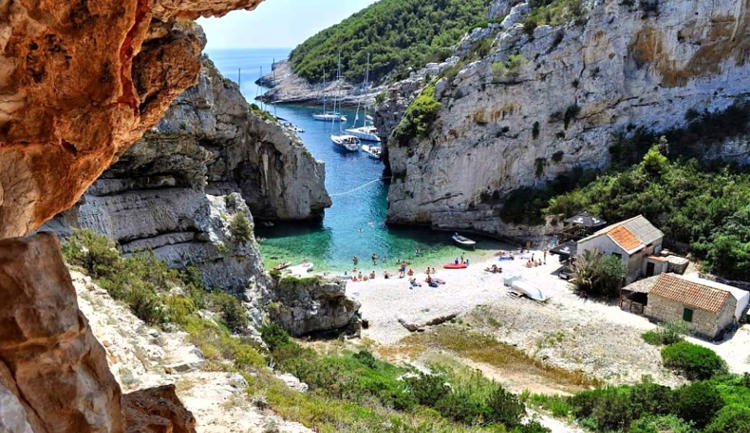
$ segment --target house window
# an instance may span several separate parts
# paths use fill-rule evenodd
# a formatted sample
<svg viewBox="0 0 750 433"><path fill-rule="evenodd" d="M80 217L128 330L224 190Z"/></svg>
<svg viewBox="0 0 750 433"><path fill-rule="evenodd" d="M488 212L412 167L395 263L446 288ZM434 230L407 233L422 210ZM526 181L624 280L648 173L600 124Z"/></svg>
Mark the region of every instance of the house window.
<svg viewBox="0 0 750 433"><path fill-rule="evenodd" d="M689 308L684 308L683 315L683 320L687 322L692 322L693 318L693 314L694 310Z"/></svg>

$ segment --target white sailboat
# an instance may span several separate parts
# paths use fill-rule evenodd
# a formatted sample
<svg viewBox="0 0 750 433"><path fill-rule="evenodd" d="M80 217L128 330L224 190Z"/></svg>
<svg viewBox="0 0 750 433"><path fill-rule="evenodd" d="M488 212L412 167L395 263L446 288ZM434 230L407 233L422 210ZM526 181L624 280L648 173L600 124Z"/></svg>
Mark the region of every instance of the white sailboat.
<svg viewBox="0 0 750 433"><path fill-rule="evenodd" d="M324 92L323 99L323 111L320 113L316 113L311 116L315 119L319 121L334 122L345 122L348 120L347 117L336 111L335 102L333 111L329 112L327 110L327 99ZM325 93L326 83L326 75L324 69L323 78L323 88Z"/></svg>
<svg viewBox="0 0 750 433"><path fill-rule="evenodd" d="M365 102L364 109L363 125L359 127L356 126L359 116L360 105L358 104L356 115L353 123L352 128L346 129L346 132L364 141L379 143L382 141L377 134L377 130L372 123L372 117L367 114L367 105ZM369 84L370 55L368 53L367 60L367 66L364 81L362 84L362 90L364 91L368 88Z"/></svg>
<svg viewBox="0 0 750 433"><path fill-rule="evenodd" d="M382 150L380 146L362 145L361 148L370 158L378 160L381 160L382 156Z"/></svg>
<svg viewBox="0 0 750 433"><path fill-rule="evenodd" d="M349 152L355 152L359 151L360 145L361 143L359 138L353 135L343 133L341 122L339 122L339 134L331 134L330 138L333 143L342 149ZM339 51L337 79L340 83L341 77L341 55ZM337 99L334 95L333 111L336 112ZM333 130L333 126L336 121L334 120L331 124L332 131ZM340 101L339 106L340 108Z"/></svg>

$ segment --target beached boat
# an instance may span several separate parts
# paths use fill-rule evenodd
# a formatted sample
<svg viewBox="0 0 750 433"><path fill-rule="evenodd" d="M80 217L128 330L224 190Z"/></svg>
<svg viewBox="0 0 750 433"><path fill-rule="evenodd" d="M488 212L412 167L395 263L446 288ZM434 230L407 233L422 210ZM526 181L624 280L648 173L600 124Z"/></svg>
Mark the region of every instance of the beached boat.
<svg viewBox="0 0 750 433"><path fill-rule="evenodd" d="M531 283L523 279L517 275L505 277L504 282L505 286L509 287L510 292L542 303L550 298L540 289Z"/></svg>
<svg viewBox="0 0 750 433"><path fill-rule="evenodd" d="M463 263L457 263L459 264L454 263L450 263L443 266L444 269L465 269L469 266L467 264Z"/></svg>
<svg viewBox="0 0 750 433"><path fill-rule="evenodd" d="M380 146L362 145L361 147L362 151L363 151L368 154L368 156L374 159L379 160L381 159L382 152L382 148Z"/></svg>
<svg viewBox="0 0 750 433"><path fill-rule="evenodd" d="M274 270L282 270L288 268L290 264L287 262L286 262L278 265L274 266Z"/></svg>
<svg viewBox="0 0 750 433"><path fill-rule="evenodd" d="M313 263L310 262L306 262L292 267L287 268L290 273L301 276L312 271L314 267Z"/></svg>
<svg viewBox="0 0 750 433"><path fill-rule="evenodd" d="M470 248L472 248L476 246L476 242L472 240L457 233L453 233L455 234L452 237L453 241L460 246Z"/></svg>

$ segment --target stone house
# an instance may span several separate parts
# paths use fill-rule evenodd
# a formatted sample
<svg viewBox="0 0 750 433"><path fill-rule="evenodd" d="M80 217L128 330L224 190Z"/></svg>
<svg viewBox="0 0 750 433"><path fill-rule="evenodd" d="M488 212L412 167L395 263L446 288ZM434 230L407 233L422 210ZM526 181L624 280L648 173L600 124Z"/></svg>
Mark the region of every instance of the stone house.
<svg viewBox="0 0 750 433"><path fill-rule="evenodd" d="M666 322L683 321L687 323L689 330L703 337L711 339L717 338L726 329L741 318L747 308L750 293L739 289L691 276L684 277L673 274L661 274L648 293L648 301L643 314L652 319Z"/></svg>
<svg viewBox="0 0 750 433"><path fill-rule="evenodd" d="M577 250L579 254L587 250L615 256L621 260L627 271L626 279L628 284L643 276L651 276L666 272L668 264L656 255L662 250L664 234L644 217L640 215L633 218L608 226L577 242Z"/></svg>

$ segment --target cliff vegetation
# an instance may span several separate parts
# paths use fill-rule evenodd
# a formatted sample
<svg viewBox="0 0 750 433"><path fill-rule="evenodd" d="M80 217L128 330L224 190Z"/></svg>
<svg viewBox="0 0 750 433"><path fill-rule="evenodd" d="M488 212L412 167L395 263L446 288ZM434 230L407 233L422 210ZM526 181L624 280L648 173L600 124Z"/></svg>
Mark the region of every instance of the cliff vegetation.
<svg viewBox="0 0 750 433"><path fill-rule="evenodd" d="M459 41L467 31L485 23L488 9L487 1L480 0L381 0L338 24L320 32L297 47L290 55L291 65L297 74L311 82L322 82L324 68L330 78L336 69L337 54L341 52L344 78L352 82L359 82L365 74L367 53L371 54L370 77L372 82L379 84L391 73L394 80L407 77L410 70L416 70L431 62L441 61L452 55L451 47Z"/></svg>

